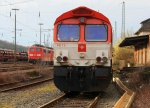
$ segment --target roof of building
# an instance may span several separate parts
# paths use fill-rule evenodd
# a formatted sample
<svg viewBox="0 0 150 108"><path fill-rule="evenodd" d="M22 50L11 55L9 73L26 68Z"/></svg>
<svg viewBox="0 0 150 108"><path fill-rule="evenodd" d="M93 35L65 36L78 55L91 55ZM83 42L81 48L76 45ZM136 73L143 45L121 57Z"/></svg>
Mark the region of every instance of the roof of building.
<svg viewBox="0 0 150 108"><path fill-rule="evenodd" d="M57 18L54 24L55 24L63 20L70 18L77 17L81 17L85 16L86 18L86 16L96 18L104 21L110 24L110 22L108 18L102 14L93 10L86 7L81 6L81 7L76 8L65 13L64 13Z"/></svg>
<svg viewBox="0 0 150 108"><path fill-rule="evenodd" d="M149 18L145 20L140 23L141 24L146 23L150 21L150 18Z"/></svg>
<svg viewBox="0 0 150 108"><path fill-rule="evenodd" d="M142 24L142 26L135 34L135 35L139 35L140 32L150 32L150 18L148 19L143 21L139 24Z"/></svg>
<svg viewBox="0 0 150 108"><path fill-rule="evenodd" d="M119 47L129 46L134 45L134 46L140 43L144 43L142 42L146 43L145 42L147 43L149 39L149 35L145 35L141 36L131 37L126 38L120 43Z"/></svg>

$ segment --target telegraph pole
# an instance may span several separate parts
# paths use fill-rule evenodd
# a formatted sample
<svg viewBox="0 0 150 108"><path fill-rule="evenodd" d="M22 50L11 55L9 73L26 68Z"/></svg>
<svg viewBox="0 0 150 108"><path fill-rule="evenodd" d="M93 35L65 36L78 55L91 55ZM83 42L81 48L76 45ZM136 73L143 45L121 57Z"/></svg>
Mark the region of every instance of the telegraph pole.
<svg viewBox="0 0 150 108"><path fill-rule="evenodd" d="M115 35L117 39L117 22L115 20Z"/></svg>
<svg viewBox="0 0 150 108"><path fill-rule="evenodd" d="M113 40L112 41L114 45L118 39L117 34L117 22L115 20L115 25L113 31Z"/></svg>
<svg viewBox="0 0 150 108"><path fill-rule="evenodd" d="M42 23L39 23L40 27L40 46L41 44L41 35L42 33L41 26L45 24Z"/></svg>
<svg viewBox="0 0 150 108"><path fill-rule="evenodd" d="M15 54L14 59L14 63L16 63L16 11L20 10L18 9L11 9L15 11L15 47L14 56Z"/></svg>
<svg viewBox="0 0 150 108"><path fill-rule="evenodd" d="M122 26L121 31L122 33L121 34L124 39L125 37L125 2L123 0L122 7Z"/></svg>
<svg viewBox="0 0 150 108"><path fill-rule="evenodd" d="M47 44L45 39L46 38L45 35L46 36L44 33L44 43L45 47L47 45L48 47L48 37L47 40ZM49 32L54 29L42 29L42 32Z"/></svg>
<svg viewBox="0 0 150 108"><path fill-rule="evenodd" d="M45 33L44 36L44 46L46 46L45 39Z"/></svg>

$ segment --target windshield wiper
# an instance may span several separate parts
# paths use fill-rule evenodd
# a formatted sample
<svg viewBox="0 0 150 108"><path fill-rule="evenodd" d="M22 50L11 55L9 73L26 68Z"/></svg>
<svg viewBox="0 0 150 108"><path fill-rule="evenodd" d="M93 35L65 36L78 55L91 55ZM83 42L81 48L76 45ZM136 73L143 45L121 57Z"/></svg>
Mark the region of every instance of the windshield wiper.
<svg viewBox="0 0 150 108"><path fill-rule="evenodd" d="M104 27L106 32L107 32L107 25L103 23L105 22L102 21Z"/></svg>
<svg viewBox="0 0 150 108"><path fill-rule="evenodd" d="M62 22L60 22L57 30L57 33L59 33L59 31L62 25Z"/></svg>

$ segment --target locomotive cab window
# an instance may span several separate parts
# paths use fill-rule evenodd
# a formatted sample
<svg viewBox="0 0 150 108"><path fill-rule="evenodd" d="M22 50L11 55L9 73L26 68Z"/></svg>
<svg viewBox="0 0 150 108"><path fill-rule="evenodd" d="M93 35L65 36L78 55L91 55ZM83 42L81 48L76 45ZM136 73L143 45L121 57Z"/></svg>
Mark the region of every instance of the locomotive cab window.
<svg viewBox="0 0 150 108"><path fill-rule="evenodd" d="M42 50L40 48L36 48L36 52L40 52Z"/></svg>
<svg viewBox="0 0 150 108"><path fill-rule="evenodd" d="M58 30L57 35L57 37L59 41L78 41L80 36L80 29L79 25L68 25L64 24L66 25L62 24L64 25L61 24L59 26L58 24L57 32Z"/></svg>
<svg viewBox="0 0 150 108"><path fill-rule="evenodd" d="M30 48L30 52L34 52L34 48Z"/></svg>
<svg viewBox="0 0 150 108"><path fill-rule="evenodd" d="M85 40L88 41L107 41L107 37L108 33L107 31L108 31L107 25L86 25L85 28Z"/></svg>
<svg viewBox="0 0 150 108"><path fill-rule="evenodd" d="M43 49L43 52L46 53L46 49Z"/></svg>
<svg viewBox="0 0 150 108"><path fill-rule="evenodd" d="M48 51L49 55L51 52L49 49Z"/></svg>

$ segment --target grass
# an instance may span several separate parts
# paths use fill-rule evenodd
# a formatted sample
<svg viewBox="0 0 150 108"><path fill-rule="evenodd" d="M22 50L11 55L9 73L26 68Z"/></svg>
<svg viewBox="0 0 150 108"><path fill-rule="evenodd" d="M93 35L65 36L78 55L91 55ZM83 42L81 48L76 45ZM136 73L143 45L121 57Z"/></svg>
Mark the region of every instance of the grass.
<svg viewBox="0 0 150 108"><path fill-rule="evenodd" d="M10 104L6 104L8 103L2 104L0 102L0 108L11 108L14 107Z"/></svg>
<svg viewBox="0 0 150 108"><path fill-rule="evenodd" d="M33 77L39 76L39 72L35 71L26 73L28 75L26 76Z"/></svg>
<svg viewBox="0 0 150 108"><path fill-rule="evenodd" d="M18 81L22 81L26 79L27 77L28 76L23 73L16 72L18 73L6 73L0 74L0 83L8 83Z"/></svg>
<svg viewBox="0 0 150 108"><path fill-rule="evenodd" d="M21 72L7 73L8 72L4 73L0 73L0 84L5 83L7 83L19 81L23 81L27 79L32 77L36 77L39 76L40 73L36 71L32 71L34 72L30 72L20 73Z"/></svg>
<svg viewBox="0 0 150 108"><path fill-rule="evenodd" d="M55 88L54 84L49 84L51 85L45 86L41 88L36 89L38 93L39 92L50 92L56 90L56 86Z"/></svg>

